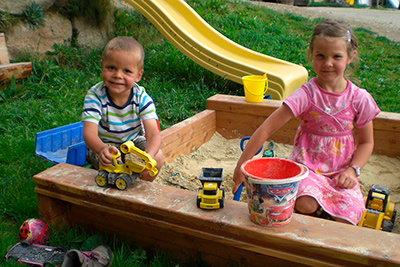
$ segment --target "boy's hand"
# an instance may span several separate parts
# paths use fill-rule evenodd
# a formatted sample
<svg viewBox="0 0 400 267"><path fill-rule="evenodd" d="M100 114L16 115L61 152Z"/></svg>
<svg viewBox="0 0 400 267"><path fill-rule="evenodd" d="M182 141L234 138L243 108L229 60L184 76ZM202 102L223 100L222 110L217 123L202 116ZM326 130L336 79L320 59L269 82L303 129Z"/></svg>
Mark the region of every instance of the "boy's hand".
<svg viewBox="0 0 400 267"><path fill-rule="evenodd" d="M332 179L335 183L338 186L342 188L349 189L353 188L357 183L357 179L355 176L354 170L350 168L349 168L344 171L338 174Z"/></svg>
<svg viewBox="0 0 400 267"><path fill-rule="evenodd" d="M116 147L112 146L105 146L100 150L99 154L99 158L101 163L105 166L109 166L112 162L113 159L112 154L118 154L119 150Z"/></svg>

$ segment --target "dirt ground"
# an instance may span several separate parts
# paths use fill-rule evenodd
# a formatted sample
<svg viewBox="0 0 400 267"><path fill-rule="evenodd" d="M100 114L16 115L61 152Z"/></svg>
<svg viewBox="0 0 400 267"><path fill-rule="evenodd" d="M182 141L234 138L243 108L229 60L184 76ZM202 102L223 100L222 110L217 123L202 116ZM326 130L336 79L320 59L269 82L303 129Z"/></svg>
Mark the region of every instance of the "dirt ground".
<svg viewBox="0 0 400 267"><path fill-rule="evenodd" d="M400 42L400 10L396 9L347 8L339 7L319 7L297 6L258 1L249 1L255 5L262 6L277 11L285 13L293 13L305 17L313 19L318 18L327 18L343 20L350 24L354 28L361 27L376 33L379 36L383 36L395 42Z"/></svg>
<svg viewBox="0 0 400 267"><path fill-rule="evenodd" d="M166 185L197 192L201 184L199 179L202 167L213 168L223 168L223 180L221 187L225 188L226 199L233 199L233 195L231 192L233 185L232 177L236 163L241 153L240 144L240 139L234 139L228 140L217 133L209 141L201 146L194 152L188 155L182 155L177 158L171 163L166 163L161 170L159 175L154 182ZM390 188L390 201L395 203L396 209L400 211L400 158L391 158L384 156L376 155L372 155L367 165L363 168L360 183L363 194L366 195L371 185L376 184ZM292 146L278 143L274 143L273 149L277 157L283 158L287 158L292 150ZM393 232L400 234L400 219L398 215L396 221ZM239 201L247 202L247 197L244 189ZM269 142L264 143L264 149L268 147ZM256 158L261 156L261 152Z"/></svg>

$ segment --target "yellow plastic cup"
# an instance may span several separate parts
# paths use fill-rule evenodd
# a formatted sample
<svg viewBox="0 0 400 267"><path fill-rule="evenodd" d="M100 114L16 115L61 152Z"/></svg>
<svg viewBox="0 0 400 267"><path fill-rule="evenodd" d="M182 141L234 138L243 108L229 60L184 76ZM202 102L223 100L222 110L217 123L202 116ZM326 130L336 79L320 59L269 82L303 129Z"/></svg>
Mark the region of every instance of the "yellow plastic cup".
<svg viewBox="0 0 400 267"><path fill-rule="evenodd" d="M242 77L242 81L244 86L245 94L245 98L247 102L258 103L256 102L261 102L263 99L264 95L268 88L268 79L266 75L260 76L262 75L247 75L249 76L244 76Z"/></svg>

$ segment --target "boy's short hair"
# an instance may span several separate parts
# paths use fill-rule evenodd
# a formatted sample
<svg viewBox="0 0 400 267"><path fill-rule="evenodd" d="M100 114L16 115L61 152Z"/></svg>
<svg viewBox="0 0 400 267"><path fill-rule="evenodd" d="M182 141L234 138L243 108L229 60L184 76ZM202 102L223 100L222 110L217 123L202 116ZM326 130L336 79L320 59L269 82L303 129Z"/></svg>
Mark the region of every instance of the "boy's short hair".
<svg viewBox="0 0 400 267"><path fill-rule="evenodd" d="M123 51L131 54L135 56L137 60L138 64L138 69L140 70L144 68L144 56L145 58L144 50L142 46L138 41L131 37L125 36L120 36L112 39L108 42L103 52L102 59L103 60L107 57L109 52L112 51Z"/></svg>

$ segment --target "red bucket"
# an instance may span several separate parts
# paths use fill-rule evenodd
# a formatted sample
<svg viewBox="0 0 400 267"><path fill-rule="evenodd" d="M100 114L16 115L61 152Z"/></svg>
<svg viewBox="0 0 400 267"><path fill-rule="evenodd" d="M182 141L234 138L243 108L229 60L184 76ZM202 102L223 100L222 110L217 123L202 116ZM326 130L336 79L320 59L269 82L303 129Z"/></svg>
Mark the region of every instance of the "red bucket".
<svg viewBox="0 0 400 267"><path fill-rule="evenodd" d="M266 226L280 226L289 223L292 217L299 183L302 179L308 176L308 168L289 160L277 158L260 158L249 160L242 164L241 169L246 178L246 186L248 198L248 206L251 220L255 223Z"/></svg>

